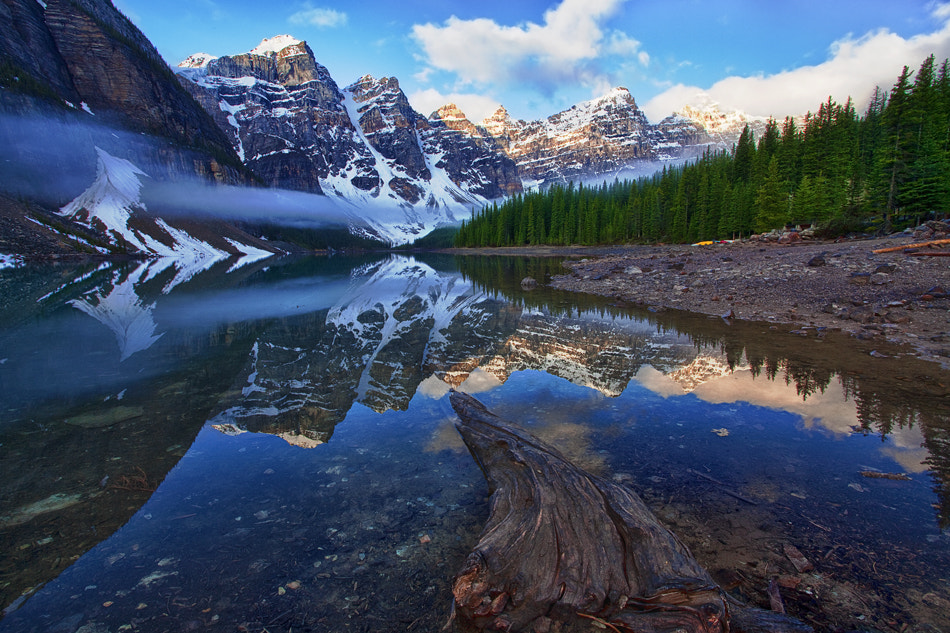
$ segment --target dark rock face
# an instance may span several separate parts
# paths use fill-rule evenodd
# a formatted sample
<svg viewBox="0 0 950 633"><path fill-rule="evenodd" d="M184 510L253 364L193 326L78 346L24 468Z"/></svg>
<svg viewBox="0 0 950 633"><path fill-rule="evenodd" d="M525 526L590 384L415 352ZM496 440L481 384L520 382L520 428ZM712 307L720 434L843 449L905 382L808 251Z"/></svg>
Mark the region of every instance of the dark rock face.
<svg viewBox="0 0 950 633"><path fill-rule="evenodd" d="M217 58L208 64L207 74L182 72L181 81L214 118L220 129L226 132L241 159L262 181L271 186L323 194L319 180L336 175L346 175L349 165L356 171L350 182L358 189L371 190L379 185L379 175L374 168L375 161L369 149L354 142L357 132L343 103L344 96L326 68L316 63L307 44L302 42L271 55L248 54ZM281 84L280 79L296 83Z"/></svg>
<svg viewBox="0 0 950 633"><path fill-rule="evenodd" d="M229 182L247 181L244 170L226 138L208 115L181 86L155 49L138 29L106 0L49 0L44 7L34 0L4 0L0 6L0 65L10 69L9 90L0 90L0 109L22 115L52 115L68 119L71 105L78 119L92 123L79 109L82 104L96 114L95 123L148 134L171 141L171 145L134 148L130 158L152 166L152 177L159 178L198 174Z"/></svg>
<svg viewBox="0 0 950 633"><path fill-rule="evenodd" d="M430 128L423 135L424 147L429 154L441 156L434 166L445 170L454 183L471 183L469 190L488 199L493 199L522 192L522 184L517 165L503 150L495 140L481 133L477 129L453 103L434 112L429 119Z"/></svg>
<svg viewBox="0 0 950 633"><path fill-rule="evenodd" d="M429 181L432 176L418 141L417 134L430 128L428 120L413 110L395 78L382 78L377 80L367 75L346 88L356 103L359 116L358 122L366 139L384 157L392 160L403 169L409 178Z"/></svg>
<svg viewBox="0 0 950 633"><path fill-rule="evenodd" d="M0 4L0 57L18 77L23 74L48 87L51 94L58 95L67 100L78 102L79 96L73 84L65 62L56 47L56 43L44 20L44 11L39 3L32 1L3 0ZM11 105L4 96L8 90L1 90L0 94L5 110ZM14 79L15 83L25 82L25 78ZM8 88L17 89L14 83Z"/></svg>
<svg viewBox="0 0 950 633"><path fill-rule="evenodd" d="M348 142L355 133L342 102L344 97L324 67L314 64L305 43L301 43L306 54L287 55L280 59L248 54L233 58L225 57L210 62L230 75L199 77L195 82L182 77L182 83L212 116L220 129L229 135L238 155L251 170L268 185L321 193L319 180L344 169L349 162L357 162L365 167L371 165L372 159L368 152L357 156L347 151ZM281 76L304 80L300 83L286 86L260 78ZM233 81L234 77L253 77L259 81Z"/></svg>

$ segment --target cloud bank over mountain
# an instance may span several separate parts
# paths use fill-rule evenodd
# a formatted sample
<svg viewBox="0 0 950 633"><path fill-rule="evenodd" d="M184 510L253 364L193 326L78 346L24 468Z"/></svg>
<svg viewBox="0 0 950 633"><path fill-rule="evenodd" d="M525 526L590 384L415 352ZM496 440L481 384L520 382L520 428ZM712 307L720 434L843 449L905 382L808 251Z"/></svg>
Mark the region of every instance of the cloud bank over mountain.
<svg viewBox="0 0 950 633"><path fill-rule="evenodd" d="M579 84L589 88L592 95L603 94L618 81L605 69L604 60L616 57L634 57L643 65L649 64L649 55L641 49L640 43L623 32L609 27L609 22L625 0L564 0L560 4L544 12L542 23L528 22L513 26L503 25L490 18L461 19L453 15L441 24L415 24L412 29L412 38L420 46L425 67L418 77L424 79L437 70L455 74L457 88L480 92L493 86L519 85L528 86L541 95L550 96L566 84ZM478 116L487 116L492 109L460 92L438 97L442 102L455 101ZM420 100L434 103L437 91L431 89L415 93Z"/></svg>
<svg viewBox="0 0 950 633"><path fill-rule="evenodd" d="M950 3L932 4L929 15L931 28L907 37L890 28L879 28L862 33L849 33L829 44L822 61L775 72L730 75L707 84L675 81L671 64L687 65L708 64L708 60L662 59L637 38L637 30L651 28L648 23L622 23L617 17L636 8L623 0L564 0L545 11L540 22L527 21L509 26L491 18L462 19L453 16L441 23L428 22L412 26L411 37L421 51L416 55L424 68L414 78L428 87L410 91L411 100L421 110L434 109L439 103L454 102L476 120L488 115L504 99L500 96L513 86L536 96L538 102L549 101L568 87L589 89L591 97L605 93L610 87L647 81L663 90L641 105L649 120L655 123L688 103L715 101L727 109L739 109L752 115L782 117L812 111L827 95L843 103L850 95L859 109L866 107L875 85L890 87L904 63L913 69L932 52L939 60L950 56ZM453 90L438 89L447 83L435 80L448 75Z"/></svg>
<svg viewBox="0 0 950 633"><path fill-rule="evenodd" d="M941 26L934 31L905 38L885 28L859 36L849 36L835 42L829 47L827 59L821 63L767 75L727 77L707 87L677 84L651 99L642 106L649 119L656 120L679 108L682 104L696 101L698 95L706 95L726 109L737 109L756 116L773 116L777 118L815 110L818 105L815 94L831 96L842 104L850 95L859 110L866 107L876 85L886 89L894 84L903 63L915 70L920 62L932 53L938 60L950 57L950 3L935 6L933 16Z"/></svg>

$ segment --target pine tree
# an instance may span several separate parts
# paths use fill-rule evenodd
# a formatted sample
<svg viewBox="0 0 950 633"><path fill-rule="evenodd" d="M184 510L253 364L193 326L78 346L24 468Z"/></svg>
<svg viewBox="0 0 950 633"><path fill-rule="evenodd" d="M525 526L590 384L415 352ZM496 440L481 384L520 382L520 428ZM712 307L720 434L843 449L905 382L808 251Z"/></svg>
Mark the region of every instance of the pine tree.
<svg viewBox="0 0 950 633"><path fill-rule="evenodd" d="M882 183L878 183L879 190L884 192L885 200L884 209L883 230L889 233L892 218L900 209L903 185L907 182L914 136L909 124L909 114L910 70L905 65L897 81L892 89L882 119L884 142L880 157Z"/></svg>
<svg viewBox="0 0 950 633"><path fill-rule="evenodd" d="M734 182L748 182L752 176L754 157L755 159L755 146L752 132L748 124L743 129L735 148L733 162Z"/></svg>
<svg viewBox="0 0 950 633"><path fill-rule="evenodd" d="M917 216L918 220L926 214L942 207L950 190L948 189L946 143L947 118L943 110L941 96L938 90L934 56L930 55L923 63L918 71L908 100L907 121L912 133L916 138L911 151L912 157L903 191L903 211Z"/></svg>
<svg viewBox="0 0 950 633"><path fill-rule="evenodd" d="M757 212L756 219L756 231L761 232L784 226L788 218L787 201L787 195L785 194L778 168L778 158L774 155L769 162L765 179L763 183L758 189L756 201Z"/></svg>

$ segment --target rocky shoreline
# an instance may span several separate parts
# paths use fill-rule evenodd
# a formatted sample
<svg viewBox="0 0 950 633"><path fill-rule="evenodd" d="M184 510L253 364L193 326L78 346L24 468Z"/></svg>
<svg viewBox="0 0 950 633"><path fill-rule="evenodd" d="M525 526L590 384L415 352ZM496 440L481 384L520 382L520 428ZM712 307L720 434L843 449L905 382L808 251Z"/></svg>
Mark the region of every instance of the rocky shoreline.
<svg viewBox="0 0 950 633"><path fill-rule="evenodd" d="M932 253L950 253L950 244L911 248L922 236L907 233L885 238L781 243L762 238L702 246L686 245L631 246L588 249L570 248L482 249L478 252L569 256L565 274L553 276L549 283L554 288L611 297L621 302L658 309L677 309L735 319L768 322L776 329L791 331L806 337L819 337L829 328L845 331L860 339L873 339L909 346L909 353L950 368L950 259Z"/></svg>

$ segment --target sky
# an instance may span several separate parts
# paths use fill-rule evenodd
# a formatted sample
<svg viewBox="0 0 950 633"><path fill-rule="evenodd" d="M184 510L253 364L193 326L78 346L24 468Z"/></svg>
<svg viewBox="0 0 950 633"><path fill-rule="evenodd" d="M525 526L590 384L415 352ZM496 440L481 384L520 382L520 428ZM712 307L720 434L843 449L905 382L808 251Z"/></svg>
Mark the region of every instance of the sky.
<svg viewBox="0 0 950 633"><path fill-rule="evenodd" d="M721 109L780 119L814 110L829 96L842 103L851 96L861 112L877 85L889 90L905 65L915 71L930 53L940 61L950 56L950 0L480 0L476 3L448 0L112 0L145 33L172 67L197 51L220 56L247 52L269 37L286 33L305 41L341 88L368 74L377 77L396 77L414 108L426 116L446 103L455 103L476 123L503 105L514 119L532 120L546 117L621 86L626 87L653 124L688 104L718 103Z"/></svg>

